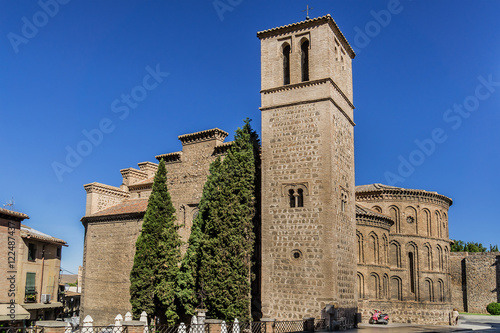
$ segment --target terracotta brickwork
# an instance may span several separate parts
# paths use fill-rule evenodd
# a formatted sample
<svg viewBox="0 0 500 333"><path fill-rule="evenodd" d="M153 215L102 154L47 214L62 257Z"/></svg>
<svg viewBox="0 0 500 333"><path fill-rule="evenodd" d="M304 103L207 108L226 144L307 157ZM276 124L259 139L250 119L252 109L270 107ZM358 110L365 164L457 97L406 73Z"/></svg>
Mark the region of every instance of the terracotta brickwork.
<svg viewBox="0 0 500 333"><path fill-rule="evenodd" d="M386 224L368 224L358 217L357 227L358 247L362 252L358 252L358 292L360 299L367 299L371 301L360 301L360 311L373 310L372 300L387 299L385 310L403 308L409 304L418 309L424 310L429 307L440 311L430 313L438 318L428 318L428 323L448 321L443 314L451 311L451 283L449 262L450 250L448 234L448 209L452 203L451 199L434 192L407 189L377 184L356 186L356 201L374 212L384 215L394 223L388 229ZM407 311L405 319L414 322L422 322L419 311ZM365 315L364 320L370 318Z"/></svg>
<svg viewBox="0 0 500 333"><path fill-rule="evenodd" d="M81 306L81 319L90 314L96 325L108 325L118 313L125 313L131 310L129 289L130 285L129 278L135 252L135 243L140 232L143 217L151 191L154 175L157 169L157 164L149 162L139 163L139 170L131 168L120 170L124 180L120 187L115 187L97 183L92 183L84 186L87 193L87 215L81 219L85 227L85 243L83 267L83 280ZM192 221L198 210L197 206L201 197L203 186L207 177L210 163L219 156L223 156L232 143L224 143L227 133L218 129L205 131L179 136L183 146L183 151L156 156L157 160L164 159L166 163L168 184L173 204L176 209L176 214L180 237L186 243L189 237Z"/></svg>
<svg viewBox="0 0 500 333"><path fill-rule="evenodd" d="M500 302L500 252L475 253L459 252L452 254L450 262L452 274L452 284L453 306L466 312L477 313L487 313L486 306L492 302Z"/></svg>

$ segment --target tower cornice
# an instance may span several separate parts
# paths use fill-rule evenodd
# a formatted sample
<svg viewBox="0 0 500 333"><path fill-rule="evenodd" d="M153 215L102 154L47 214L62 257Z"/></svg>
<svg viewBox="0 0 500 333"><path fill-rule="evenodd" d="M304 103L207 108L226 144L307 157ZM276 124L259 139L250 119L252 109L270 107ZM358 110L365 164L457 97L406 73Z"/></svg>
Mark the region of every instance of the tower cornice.
<svg viewBox="0 0 500 333"><path fill-rule="evenodd" d="M338 36L340 36L340 40L343 45L352 59L356 56L354 51L345 37L336 23L333 19L329 13L327 15L320 17L299 22L266 30L257 33L257 37L260 39L264 39L270 37L295 31L299 28L307 28L323 24L328 23L333 32Z"/></svg>

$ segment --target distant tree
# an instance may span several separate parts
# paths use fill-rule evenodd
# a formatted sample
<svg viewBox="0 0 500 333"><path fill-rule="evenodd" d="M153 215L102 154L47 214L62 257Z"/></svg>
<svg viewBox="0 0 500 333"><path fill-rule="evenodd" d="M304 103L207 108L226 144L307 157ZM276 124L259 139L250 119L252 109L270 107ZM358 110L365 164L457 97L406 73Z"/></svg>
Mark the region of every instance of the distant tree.
<svg viewBox="0 0 500 333"><path fill-rule="evenodd" d="M490 243L490 247L489 252L499 252L498 247L498 245L491 245Z"/></svg>
<svg viewBox="0 0 500 333"><path fill-rule="evenodd" d="M468 242L466 246L466 252L486 252L487 249L480 243L474 242Z"/></svg>
<svg viewBox="0 0 500 333"><path fill-rule="evenodd" d="M178 318L175 293L176 280L178 274L181 255L180 249L181 241L174 223L176 219L175 212L167 186L167 174L164 161L161 160L155 176L153 185L146 212L144 216L141 232L136 242L136 250L133 267L130 276L130 292L134 318L139 318L142 311L146 311L150 318L158 317L161 323L174 324Z"/></svg>
<svg viewBox="0 0 500 333"><path fill-rule="evenodd" d="M209 175L203 189L202 197L198 206L198 213L193 222L189 239L187 251L182 261L178 278L177 291L181 306L183 315L186 319L195 314L195 309L200 302L197 297L200 289L198 275L200 267L200 244L203 236L202 231L204 228L204 223L209 217L209 211L210 203L213 199L218 189L217 183L219 180L219 170L221 166L221 161L218 157L210 166Z"/></svg>
<svg viewBox="0 0 500 333"><path fill-rule="evenodd" d="M199 287L206 296L204 300L210 315L216 318L231 320L235 318L242 320L250 319L252 265L255 238L254 227L254 218L256 211L256 168L258 157L258 143L257 134L251 128L248 118L242 128L237 130L233 144L224 158L215 181L216 186L208 204L208 211L204 216L200 254Z"/></svg>
<svg viewBox="0 0 500 333"><path fill-rule="evenodd" d="M463 241L459 240L452 240L452 243L450 247L451 252L464 252L465 248L465 244Z"/></svg>
<svg viewBox="0 0 500 333"><path fill-rule="evenodd" d="M466 242L459 240L452 240L453 242L451 245L451 252L486 252L487 248L482 245L482 243L472 242ZM496 249L498 250L498 248L495 244L495 246L490 245L490 252L493 252L495 248Z"/></svg>

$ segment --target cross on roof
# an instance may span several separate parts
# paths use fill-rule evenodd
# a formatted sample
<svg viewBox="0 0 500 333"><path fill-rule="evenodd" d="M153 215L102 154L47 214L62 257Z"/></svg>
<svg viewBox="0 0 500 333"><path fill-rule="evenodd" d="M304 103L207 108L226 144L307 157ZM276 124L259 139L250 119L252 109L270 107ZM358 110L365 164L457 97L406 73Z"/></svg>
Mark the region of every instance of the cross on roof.
<svg viewBox="0 0 500 333"><path fill-rule="evenodd" d="M309 15L309 11L315 8L309 7L309 6L308 4L306 10L302 10L302 12L306 12L306 20L309 20L310 19Z"/></svg>

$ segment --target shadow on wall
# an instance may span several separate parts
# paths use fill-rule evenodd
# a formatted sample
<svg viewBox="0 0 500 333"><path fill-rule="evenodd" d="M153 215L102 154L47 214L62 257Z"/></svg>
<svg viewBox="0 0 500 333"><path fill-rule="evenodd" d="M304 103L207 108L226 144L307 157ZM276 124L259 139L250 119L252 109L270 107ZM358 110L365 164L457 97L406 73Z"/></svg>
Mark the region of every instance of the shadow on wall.
<svg viewBox="0 0 500 333"><path fill-rule="evenodd" d="M496 292L497 296L497 302L500 303L500 255L498 255L497 257L496 255L496 260L494 264L496 267L496 288L494 291Z"/></svg>

